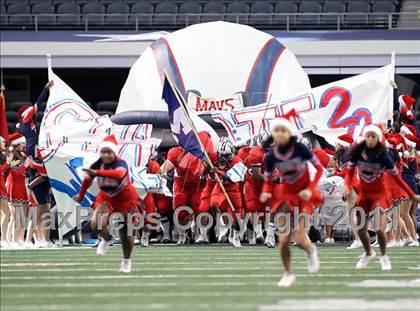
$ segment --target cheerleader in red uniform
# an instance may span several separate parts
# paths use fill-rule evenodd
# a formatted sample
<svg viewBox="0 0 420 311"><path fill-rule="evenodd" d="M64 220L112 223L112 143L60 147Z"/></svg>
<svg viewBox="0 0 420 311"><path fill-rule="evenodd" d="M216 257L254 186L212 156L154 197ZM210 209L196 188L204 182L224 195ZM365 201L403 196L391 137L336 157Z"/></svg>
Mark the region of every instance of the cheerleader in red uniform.
<svg viewBox="0 0 420 311"><path fill-rule="evenodd" d="M7 200L8 199L6 185L6 178L8 171L10 167L15 167L19 161L13 161L13 154L7 155L6 150L6 143L4 138L0 136L0 211L1 239L1 247L6 248L11 240L8 234L7 230L10 219L10 211Z"/></svg>
<svg viewBox="0 0 420 311"><path fill-rule="evenodd" d="M124 225L120 230L120 235L124 258L121 264L120 272L127 273L131 272L131 260L130 258L133 246L133 235L129 234L126 222L129 213L138 212L138 208L140 203L138 195L130 180L128 165L124 160L117 157L117 141L114 135L109 135L104 140L99 147L100 157L90 168L84 170L87 175L83 181L80 191L73 199L77 202L81 202L87 190L91 185L94 179L97 178L98 185L100 190L93 205L94 211L91 220L91 226L93 231L97 233L102 238L97 248L97 255L102 256L106 255L108 249L112 242L112 237L108 230L108 223L110 214L116 212L123 215L125 221Z"/></svg>
<svg viewBox="0 0 420 311"><path fill-rule="evenodd" d="M17 222L17 216L23 215L26 217L28 213L28 198L26 186L26 171L31 162L31 157L26 157L25 151L26 143L25 137L17 133L9 135L8 139L13 149L11 153L16 164L14 167L10 167L7 179L7 193L11 215L11 219L8 230L13 233L12 241L15 247L19 247L24 246L24 235L25 231L23 225L20 220ZM27 239L32 238L32 234L28 234Z"/></svg>
<svg viewBox="0 0 420 311"><path fill-rule="evenodd" d="M379 225L375 229L381 253L380 262L382 270L391 270L391 264L386 252L386 238L385 234L386 220L386 211L390 205L388 191L384 183L384 175L385 171L389 172L390 176L395 180L396 184L402 188L410 197L417 201L420 199L406 184L398 174L398 170L390 158L385 147L382 143L383 135L382 131L377 125L369 125L365 127L363 133L364 139L365 140L353 147L350 153L349 168L345 177L346 193L353 187L354 177L357 169L360 180L360 191L356 206L360 207L365 211L356 213L357 220L357 224L361 229L358 230L359 236L366 252L360 258L356 266L357 269L366 268L370 260L375 257L375 253L371 247L367 230L370 212L378 208L379 220Z"/></svg>
<svg viewBox="0 0 420 311"><path fill-rule="evenodd" d="M265 203L274 196L271 202L271 208L273 213L277 210L283 213L293 216L295 220L294 237L296 244L306 252L308 257L308 271L315 274L319 269L319 262L316 248L311 242L308 236L309 227L306 221L305 217L300 217L302 214L311 215L314 208L322 203L322 196L316 186L323 172L323 168L311 151L303 144L298 142L296 137L292 133L293 127L291 122L287 118L284 117L273 120L272 124L272 139L274 144L267 153L265 159L265 180L260 198L261 202ZM292 272L291 265L290 243L292 235L290 228L286 228L285 233L280 235L279 240L279 246L280 254L285 270L282 278L277 285L280 287L289 287L295 280L295 276ZM273 184L272 174L275 168L279 171L283 180L282 187L276 190L277 194L273 192L274 182ZM316 173L313 180L310 179L308 167L308 161L312 163L316 169ZM287 225L285 217L279 217L279 226L283 228ZM297 207L299 215L294 215L295 206Z"/></svg>
<svg viewBox="0 0 420 311"><path fill-rule="evenodd" d="M397 184L392 176L389 172L386 172L384 181L386 189L388 189L391 203L393 207L397 209L397 212L393 214L398 216L396 216L397 227L394 229L395 236L393 240L388 241L387 247L395 247L402 246L402 240L401 242L402 234L403 221L402 216L402 206L405 201L409 200L408 194ZM395 165L399 175L401 175L402 164L402 160L398 152L398 147L400 140L398 134L388 133L385 143L388 148L388 155Z"/></svg>

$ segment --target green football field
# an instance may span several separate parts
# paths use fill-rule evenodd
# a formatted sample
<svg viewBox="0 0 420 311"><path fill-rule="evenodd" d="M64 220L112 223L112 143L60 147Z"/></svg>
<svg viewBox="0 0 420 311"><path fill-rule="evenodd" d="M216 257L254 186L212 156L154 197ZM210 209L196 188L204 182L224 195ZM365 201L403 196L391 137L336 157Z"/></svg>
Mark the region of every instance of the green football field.
<svg viewBox="0 0 420 311"><path fill-rule="evenodd" d="M355 263L361 250L346 250L344 246L318 246L322 268L316 276L308 275L306 268L306 258L301 250L293 246L293 264L298 281L290 288L278 288L276 285L282 272L277 249L268 249L263 246L245 246L240 249L221 245L177 247L173 245L161 246L152 245L148 248L135 247L132 273L127 275L118 273L121 255L120 246L114 246L106 257L96 257L94 248L86 247L69 247L60 249L36 250L1 251L1 311L12 310L73 310L77 311L88 310L235 310L323 310L420 310L420 248L405 248L391 249L389 253L393 266L392 271L381 272L377 257L366 270L355 270Z"/></svg>

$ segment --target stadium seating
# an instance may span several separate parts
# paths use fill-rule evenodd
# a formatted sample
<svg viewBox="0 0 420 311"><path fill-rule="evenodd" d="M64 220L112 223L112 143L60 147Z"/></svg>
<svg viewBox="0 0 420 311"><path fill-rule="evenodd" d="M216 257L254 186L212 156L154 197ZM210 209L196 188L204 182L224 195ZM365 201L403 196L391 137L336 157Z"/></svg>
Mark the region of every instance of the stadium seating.
<svg viewBox="0 0 420 311"><path fill-rule="evenodd" d="M268 15L273 13L273 6L271 3L263 1L258 1L254 3L253 3L250 10L251 14L250 19L250 23L254 25L271 25L273 20L271 15Z"/></svg>
<svg viewBox="0 0 420 311"><path fill-rule="evenodd" d="M300 29L327 28L335 28L339 20L341 27L354 28L367 28L388 27L390 19L395 27L399 24L397 15L390 17L389 13L398 13L402 5L403 0L366 0L362 1L338 0L283 0L279 1L269 0L238 0L234 1L220 0L205 1L175 0L160 1L155 0L20 0L4 0L0 5L2 15L0 20L1 26L12 29L21 29L25 26L41 25L59 29L63 27L70 28L92 27L106 29L107 26L118 27L122 29L133 29L134 23L143 27L156 28L163 27L173 29L200 22L220 20L272 28L286 25L290 28Z"/></svg>
<svg viewBox="0 0 420 311"><path fill-rule="evenodd" d="M387 27L389 22L389 14L398 12L402 1L396 0L370 0L360 1L338 0L283 0L279 1L263 0L254 1L246 0L229 1L225 0L215 1L208 1L170 0L166 1L150 0L139 1L133 0L4 0L0 6L1 14L0 25L13 29L36 24L40 26L75 28L86 27L115 27L131 29L136 22L140 26L177 28L194 23L221 20L237 23L249 24L261 27L274 27L287 25L292 28L309 29L315 27L336 27L339 20L341 27L361 27L366 28ZM392 25L398 25L397 17L392 17Z"/></svg>
<svg viewBox="0 0 420 311"><path fill-rule="evenodd" d="M211 1L211 2L206 3L203 8L203 13L204 13L202 21L205 22L215 21L219 20L223 20L223 15L225 12L225 6L220 2L215 1Z"/></svg>
<svg viewBox="0 0 420 311"><path fill-rule="evenodd" d="M227 16L225 20L230 22L237 23L247 24L248 22L248 14L250 10L249 5L243 2L237 1L236 1L229 4L226 9L226 13L228 14L232 14L234 16ZM234 14L239 14L235 16Z"/></svg>
<svg viewBox="0 0 420 311"><path fill-rule="evenodd" d="M188 25L195 24L200 22L200 16L197 15L202 13L202 7L200 4L193 2L188 2L180 5L179 12L180 14L178 19L178 23L181 25Z"/></svg>
<svg viewBox="0 0 420 311"><path fill-rule="evenodd" d="M107 6L106 13L107 13L106 24L109 25L124 25L128 24L128 15L130 10L129 6L123 3L111 3L111 4Z"/></svg>
<svg viewBox="0 0 420 311"><path fill-rule="evenodd" d="M176 16L178 9L178 8L174 3L164 2L159 4L158 4L155 9L155 16L154 23L158 25L175 25L176 23Z"/></svg>

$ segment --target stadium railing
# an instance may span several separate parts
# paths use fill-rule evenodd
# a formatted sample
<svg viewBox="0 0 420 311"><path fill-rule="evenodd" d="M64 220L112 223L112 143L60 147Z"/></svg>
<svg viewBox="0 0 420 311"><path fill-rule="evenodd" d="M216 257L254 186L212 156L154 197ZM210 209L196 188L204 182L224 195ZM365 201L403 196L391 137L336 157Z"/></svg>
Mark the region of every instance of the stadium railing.
<svg viewBox="0 0 420 311"><path fill-rule="evenodd" d="M293 30L318 30L327 29L332 30L355 29L370 29L419 28L417 20L420 14L418 12L380 13L269 13L247 14L162 14L57 14L0 14L0 25L2 30L49 30L75 29L84 31L103 29L141 30L156 29L175 29L206 21L227 21L244 24L266 29ZM405 19L404 25L400 25L401 18Z"/></svg>

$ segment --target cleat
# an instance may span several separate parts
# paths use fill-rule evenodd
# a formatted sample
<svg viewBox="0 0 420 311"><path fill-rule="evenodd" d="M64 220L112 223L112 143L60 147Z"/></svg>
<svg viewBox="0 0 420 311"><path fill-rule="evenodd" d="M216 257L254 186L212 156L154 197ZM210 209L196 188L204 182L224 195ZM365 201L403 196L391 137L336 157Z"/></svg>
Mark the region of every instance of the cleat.
<svg viewBox="0 0 420 311"><path fill-rule="evenodd" d="M187 239L185 235L183 236L179 236L178 238L177 245L185 245L187 243Z"/></svg>
<svg viewBox="0 0 420 311"><path fill-rule="evenodd" d="M131 260L129 259L123 259L121 263L121 266L119 272L124 273L130 273L131 271Z"/></svg>
<svg viewBox="0 0 420 311"><path fill-rule="evenodd" d="M256 243L260 245L264 244L264 238L262 234L260 236L257 232L256 241Z"/></svg>
<svg viewBox="0 0 420 311"><path fill-rule="evenodd" d="M360 258L356 265L356 269L362 269L366 268L371 259L373 259L376 255L376 253L372 250L371 249L371 254L369 257L366 253L366 252L362 254L359 258Z"/></svg>
<svg viewBox="0 0 420 311"><path fill-rule="evenodd" d="M156 238L150 239L150 243L161 243L162 239L162 235L160 234L155 237Z"/></svg>
<svg viewBox="0 0 420 311"><path fill-rule="evenodd" d="M104 239L102 239L99 243L97 247L97 252L95 253L99 256L105 256L107 253L109 248L112 243L112 239L108 241L107 241Z"/></svg>
<svg viewBox="0 0 420 311"><path fill-rule="evenodd" d="M351 245L346 248L349 249L355 249L363 247L363 244L358 240L354 240Z"/></svg>
<svg viewBox="0 0 420 311"><path fill-rule="evenodd" d="M160 242L164 244L170 243L171 241L171 240L170 236L165 236L165 234Z"/></svg>
<svg viewBox="0 0 420 311"><path fill-rule="evenodd" d="M414 240L409 244L406 246L411 247L418 247L420 245L419 241L415 240Z"/></svg>
<svg viewBox="0 0 420 311"><path fill-rule="evenodd" d="M293 273L289 273L285 272L282 277L280 281L278 282L277 286L280 287L289 287L294 283L296 278L294 274Z"/></svg>
<svg viewBox="0 0 420 311"><path fill-rule="evenodd" d="M379 261L381 266L381 269L384 271L388 271L392 269L391 263L388 256L386 255L384 255L379 257Z"/></svg>
<svg viewBox="0 0 420 311"><path fill-rule="evenodd" d="M208 244L209 242L208 237L203 235L199 235L197 239L195 241L196 244Z"/></svg>
<svg viewBox="0 0 420 311"><path fill-rule="evenodd" d="M319 259L318 256L317 249L314 245L311 253L307 255L307 264L308 272L311 273L316 273L319 271L320 265Z"/></svg>

